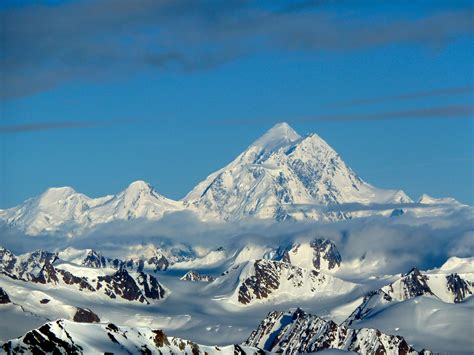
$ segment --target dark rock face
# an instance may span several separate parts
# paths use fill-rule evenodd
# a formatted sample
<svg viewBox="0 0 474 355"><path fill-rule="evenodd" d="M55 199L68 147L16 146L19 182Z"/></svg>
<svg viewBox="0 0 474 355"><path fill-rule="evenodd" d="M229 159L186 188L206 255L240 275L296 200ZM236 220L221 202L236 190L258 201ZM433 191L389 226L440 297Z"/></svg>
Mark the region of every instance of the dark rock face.
<svg viewBox="0 0 474 355"><path fill-rule="evenodd" d="M0 287L0 304L6 304L11 303L11 301L8 295L4 289Z"/></svg>
<svg viewBox="0 0 474 355"><path fill-rule="evenodd" d="M365 297L364 295L363 301L343 323L345 326L349 326L355 321L364 319L371 311L378 306L384 304L388 303L393 301L392 297L383 291L379 289L379 290L369 292Z"/></svg>
<svg viewBox="0 0 474 355"><path fill-rule="evenodd" d="M324 285L328 280L328 276L313 270L308 270L283 262L266 259L259 259L254 262L252 266L253 270L246 278L240 281L240 286L238 286L237 301L242 304L248 304L257 299L266 299L272 294L279 290L282 283L290 289L286 290L296 295L299 289L305 286L306 292L317 293L318 287Z"/></svg>
<svg viewBox="0 0 474 355"><path fill-rule="evenodd" d="M312 267L317 270L327 269L331 270L339 267L342 261L341 256L335 244L331 240L325 239L315 239L308 243L313 252L312 261ZM290 247L285 249L279 248L276 253L274 260L280 260L287 263L296 264L295 262L300 256L299 252L303 245L298 243L293 245Z"/></svg>
<svg viewBox="0 0 474 355"><path fill-rule="evenodd" d="M158 281L154 276L141 272L140 272L137 280L138 284L142 287L146 298L151 299L161 299L165 296L165 292L164 288L160 285Z"/></svg>
<svg viewBox="0 0 474 355"><path fill-rule="evenodd" d="M107 266L107 259L99 253L94 250L90 250L89 252L84 259L82 263L83 266L95 268L103 268Z"/></svg>
<svg viewBox="0 0 474 355"><path fill-rule="evenodd" d="M257 299L267 298L272 291L278 289L280 284L279 277L279 272L282 264L274 262L265 262L262 260L258 260L254 262L255 273L256 274L246 279L240 287L238 295L238 301L243 304L248 304L252 299L251 290Z"/></svg>
<svg viewBox="0 0 474 355"><path fill-rule="evenodd" d="M131 275L125 268L130 265L133 269L134 263L132 260L126 262L118 261L120 266L119 270L112 275L99 276L94 284L86 277L75 276L70 272L54 266L53 264L57 259L56 254L40 251L28 254L17 256L5 249L1 248L0 253L0 271L11 278L38 283L47 284L59 284L74 285L81 291L85 290L93 292L103 288L106 295L112 298L120 297L131 301L136 300L143 303L149 303L147 299L162 299L165 295L165 290L155 277L140 271ZM88 254L89 258L89 267L104 267L109 261L93 251Z"/></svg>
<svg viewBox="0 0 474 355"><path fill-rule="evenodd" d="M427 294L434 295L430 288L427 284L428 276L421 274L420 270L414 267L405 277L403 282L405 286L405 296L407 299Z"/></svg>
<svg viewBox="0 0 474 355"><path fill-rule="evenodd" d="M97 289L105 288L105 293L111 298L121 297L130 301L136 300L142 303L149 303L147 299L160 299L164 297L165 291L156 278L151 275L142 272L138 274L137 281L131 276L127 270L121 269L114 273L113 275L99 276L97 280Z"/></svg>
<svg viewBox="0 0 474 355"><path fill-rule="evenodd" d="M170 263L166 257L162 255L158 255L160 256L152 256L154 257L148 259L147 262L148 265L154 265L155 269L155 271L166 271L168 268L170 264Z"/></svg>
<svg viewBox="0 0 474 355"><path fill-rule="evenodd" d="M68 332L64 329L61 319L53 323L48 323L37 329L30 331L24 335L21 342L17 341L10 341L3 344L2 347L5 352L10 354L21 353L43 354L47 353L60 354L82 354L83 350L81 346L75 344L73 340L69 337ZM68 336L68 340L63 340L59 337L65 334ZM59 329L61 333L57 335Z"/></svg>
<svg viewBox="0 0 474 355"><path fill-rule="evenodd" d="M342 259L335 245L331 240L323 239L316 239L309 244L314 250L314 255L313 264L316 269L321 269L321 260L326 260L328 264L328 269L330 270L340 266Z"/></svg>
<svg viewBox="0 0 474 355"><path fill-rule="evenodd" d="M121 269L113 274L114 275L99 276L97 282L97 289L105 287L107 295L112 298L119 296L130 301L135 300L142 302L142 303L146 301L140 289L135 281L125 269Z"/></svg>
<svg viewBox="0 0 474 355"><path fill-rule="evenodd" d="M468 296L473 295L469 287L468 281L461 278L458 274L454 273L449 275L446 277L448 290L454 294L454 303L459 303L463 301Z"/></svg>
<svg viewBox="0 0 474 355"><path fill-rule="evenodd" d="M63 282L69 285L77 285L79 286L79 290L83 290L85 289L94 292L95 290L93 286L91 286L91 285L85 277L78 277L65 270L58 269L58 271L62 276Z"/></svg>
<svg viewBox="0 0 474 355"><path fill-rule="evenodd" d="M73 319L74 322L85 323L99 323L100 319L97 314L88 309L84 309L78 307L74 316Z"/></svg>
<svg viewBox="0 0 474 355"><path fill-rule="evenodd" d="M46 299L41 299L40 302L42 304L48 304L50 301L50 299L48 299L44 298Z"/></svg>
<svg viewBox="0 0 474 355"><path fill-rule="evenodd" d="M357 352L363 354L419 354L401 337L382 333L376 329L364 328L356 330L340 326L331 321L326 321L316 316L306 313L300 309L292 312L270 312L268 315L252 333L244 345L259 347L271 352L288 354L311 353L326 349L337 349Z"/></svg>
<svg viewBox="0 0 474 355"><path fill-rule="evenodd" d="M50 280L54 280L56 278L52 265L57 258L56 254L40 250L19 256L14 255L12 252L4 248L0 247L0 272L16 279L20 279L26 281L31 281L41 283L45 283Z"/></svg>

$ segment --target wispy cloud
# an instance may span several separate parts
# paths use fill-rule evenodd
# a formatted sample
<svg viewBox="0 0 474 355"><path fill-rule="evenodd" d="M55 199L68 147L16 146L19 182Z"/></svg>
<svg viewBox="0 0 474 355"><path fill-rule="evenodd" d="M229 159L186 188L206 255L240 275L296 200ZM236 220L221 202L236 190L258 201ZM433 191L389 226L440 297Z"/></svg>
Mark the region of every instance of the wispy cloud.
<svg viewBox="0 0 474 355"><path fill-rule="evenodd" d="M0 134L11 134L33 132L37 132L49 130L66 129L74 129L89 128L103 126L119 125L124 124L135 122L131 120L102 120L100 121L68 121L46 122L31 123L8 125L0 125Z"/></svg>
<svg viewBox="0 0 474 355"><path fill-rule="evenodd" d="M474 86L466 86L464 87L460 87L444 88L433 90L420 91L416 92L411 92L395 95L380 96L376 97L337 102L331 104L328 106L332 108L339 107L347 107L359 105L370 104L375 104L385 102L416 99L430 97L442 96L459 95L471 93L474 93Z"/></svg>
<svg viewBox="0 0 474 355"><path fill-rule="evenodd" d="M452 105L448 106L441 106L420 108L407 110L389 111L361 113L353 114L351 113L343 114L318 115L302 117L280 117L277 121L298 122L325 121L331 122L344 121L390 120L403 119L457 119L474 117L474 105ZM275 118L270 118L260 117L262 118L244 119L224 119L212 121L217 124L230 125L243 125L268 124L275 123Z"/></svg>
<svg viewBox="0 0 474 355"><path fill-rule="evenodd" d="M24 96L53 87L70 80L95 80L111 75L123 75L133 67L134 72L151 68L159 70L207 70L245 55L271 50L302 51L316 54L323 50L346 51L402 43L439 46L461 35L472 32L472 15L470 9L454 8L450 10L428 11L421 16L402 19L394 16L389 19L375 15L368 17L346 16L353 10L342 7L337 13L323 1L305 1L266 6L252 2L233 0L219 2L211 1L134 0L111 0L89 1L80 0L52 5L24 5L0 10L0 36L2 48L0 52L0 71L3 77L0 87L0 98L5 99Z"/></svg>
<svg viewBox="0 0 474 355"><path fill-rule="evenodd" d="M302 121L349 121L372 120L382 120L405 119L430 119L434 118L453 119L470 117L474 117L474 105L451 105L449 106L443 106L420 108L407 110L375 112L360 114L351 114L325 115L316 116L301 118Z"/></svg>
<svg viewBox="0 0 474 355"><path fill-rule="evenodd" d="M0 126L0 133L4 134L7 133L18 133L40 131L58 129L82 128L95 126L98 124L95 122L44 122L42 123L38 123L24 124L14 125Z"/></svg>

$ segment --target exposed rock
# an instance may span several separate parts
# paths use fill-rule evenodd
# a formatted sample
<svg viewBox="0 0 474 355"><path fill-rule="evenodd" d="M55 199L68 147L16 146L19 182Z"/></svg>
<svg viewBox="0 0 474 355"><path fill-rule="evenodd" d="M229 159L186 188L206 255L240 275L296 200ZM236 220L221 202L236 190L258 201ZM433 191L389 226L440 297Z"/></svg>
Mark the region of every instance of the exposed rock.
<svg viewBox="0 0 474 355"><path fill-rule="evenodd" d="M331 293L332 296L343 294L353 289L354 284L339 279L315 270L310 270L295 266L284 262L266 259L259 259L235 266L225 273L211 284L218 288L227 287L234 289L233 293L230 297L233 302L245 305L264 301L282 296L297 299L302 299L314 297Z"/></svg>
<svg viewBox="0 0 474 355"><path fill-rule="evenodd" d="M402 276L397 280L377 290L369 292L364 298L362 302L344 322L345 325L350 325L356 321L364 319L368 317L380 307L388 303L402 301L421 296L433 297L449 303L456 303L463 302L465 299L473 294L473 282L467 280L455 273L446 275L441 273L422 273L418 268L413 268L410 272ZM465 274L464 278L470 274Z"/></svg>
<svg viewBox="0 0 474 355"><path fill-rule="evenodd" d="M142 272L137 274L137 282L126 269L120 269L112 275L99 276L97 280L97 289L104 288L107 295L111 298L115 298L118 296L130 301L136 300L142 303L149 303L147 299L160 299L164 297L165 291L156 278L151 275L143 273Z"/></svg>
<svg viewBox="0 0 474 355"><path fill-rule="evenodd" d="M41 299L40 302L42 304L48 304L50 301L50 299L49 299L43 298L45 299Z"/></svg>
<svg viewBox="0 0 474 355"><path fill-rule="evenodd" d="M292 264L301 267L318 270L333 270L339 268L342 261L341 255L333 241L325 239L315 239L307 243L299 243L295 244L281 256L281 260Z"/></svg>
<svg viewBox="0 0 474 355"><path fill-rule="evenodd" d="M96 280L92 280L87 277L74 275L69 271L61 269L61 265L55 266L53 264L56 260L56 254L40 251L32 253L16 256L8 250L1 248L0 253L0 270L9 277L16 279L38 283L71 286L75 286L81 291L95 292L99 290L103 291L109 298L115 298L119 297L132 301L137 301L148 304L150 299L162 299L165 295L165 290L160 284L156 278L142 271L130 273L126 268L120 268L118 271L111 275L98 276ZM109 263L109 259L104 259L100 257L96 260L98 253L87 253L91 258L89 267L101 266L96 261Z"/></svg>
<svg viewBox="0 0 474 355"><path fill-rule="evenodd" d="M454 296L454 303L459 303L463 301L467 297L473 294L470 288L474 285L470 282L463 279L456 273L448 275L446 278L447 280L447 286L448 290L452 292Z"/></svg>
<svg viewBox="0 0 474 355"><path fill-rule="evenodd" d="M188 271L185 275L180 278L180 280L187 281L192 281L211 282L215 280L216 279L212 276L208 275L202 275L195 271L191 270L192 271Z"/></svg>
<svg viewBox="0 0 474 355"><path fill-rule="evenodd" d="M99 323L100 319L98 315L93 312L89 309L85 309L77 307L77 309L73 319L74 322L85 323Z"/></svg>
<svg viewBox="0 0 474 355"><path fill-rule="evenodd" d="M11 301L8 295L4 289L0 287L0 304L6 304L11 303Z"/></svg>

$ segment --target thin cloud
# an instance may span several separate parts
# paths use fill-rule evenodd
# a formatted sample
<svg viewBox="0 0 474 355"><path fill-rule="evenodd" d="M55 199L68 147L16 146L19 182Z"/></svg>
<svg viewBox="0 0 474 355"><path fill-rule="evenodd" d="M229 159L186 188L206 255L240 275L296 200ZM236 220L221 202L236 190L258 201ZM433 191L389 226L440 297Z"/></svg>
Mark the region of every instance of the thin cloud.
<svg viewBox="0 0 474 355"><path fill-rule="evenodd" d="M131 71L136 72L152 69L159 71L180 70L187 71L208 70L244 56L267 51L280 50L318 54L322 51L348 51L402 43L439 47L460 36L472 33L472 14L470 9L431 10L419 17L407 19L385 17L376 15L356 18L348 15L354 10L349 6L339 7L337 12L323 1L304 1L276 6L265 6L251 2L232 0L219 2L182 0L178 2L170 0L117 0L79 1L49 5L29 4L0 10L0 36L1 40L0 69L2 80L0 87L0 99L12 99L49 89L71 80L99 80L126 75Z"/></svg>
<svg viewBox="0 0 474 355"><path fill-rule="evenodd" d="M380 96L371 98L363 99L358 99L333 103L328 107L347 107L368 104L375 104L385 102L416 99L428 97L444 96L455 95L460 95L474 92L474 86L464 86L466 87L461 87L445 88L433 90L422 91L409 93L396 95Z"/></svg>
<svg viewBox="0 0 474 355"><path fill-rule="evenodd" d="M74 129L89 128L103 126L107 126L124 124L134 122L130 120L117 120L113 121L111 120L105 121L74 121L52 122L43 122L22 124L12 125L6 125L0 126L0 134L15 134L31 132L37 132L50 130L65 129Z"/></svg>
<svg viewBox="0 0 474 355"><path fill-rule="evenodd" d="M436 118L449 119L453 119L470 117L474 117L474 105L452 105L450 106L443 106L423 108L407 110L393 111L379 112L363 114L347 114L306 117L301 119L303 121L352 121L375 120L411 119L431 119Z"/></svg>
<svg viewBox="0 0 474 355"><path fill-rule="evenodd" d="M277 121L298 122L325 121L331 122L342 121L391 120L400 119L457 119L474 117L474 105L453 105L449 106L443 106L423 108L407 110L378 112L373 112L362 114L348 114L326 115L319 115L304 117L281 118ZM256 118L252 119L225 119L212 121L216 124L231 125L254 125L275 123L275 118Z"/></svg>

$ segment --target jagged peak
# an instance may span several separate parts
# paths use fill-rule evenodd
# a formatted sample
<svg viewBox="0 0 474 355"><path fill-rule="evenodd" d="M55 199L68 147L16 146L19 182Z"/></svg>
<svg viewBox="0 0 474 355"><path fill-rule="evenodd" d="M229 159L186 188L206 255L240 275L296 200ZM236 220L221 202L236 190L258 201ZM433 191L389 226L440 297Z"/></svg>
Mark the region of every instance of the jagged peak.
<svg viewBox="0 0 474 355"><path fill-rule="evenodd" d="M420 270L416 267L413 267L409 272L404 275L405 276L415 275L416 276L420 276L421 274Z"/></svg>
<svg viewBox="0 0 474 355"><path fill-rule="evenodd" d="M293 128L286 123L282 122L275 125L271 128L250 146L257 147L265 149L263 150L271 151L290 144L302 138Z"/></svg>

